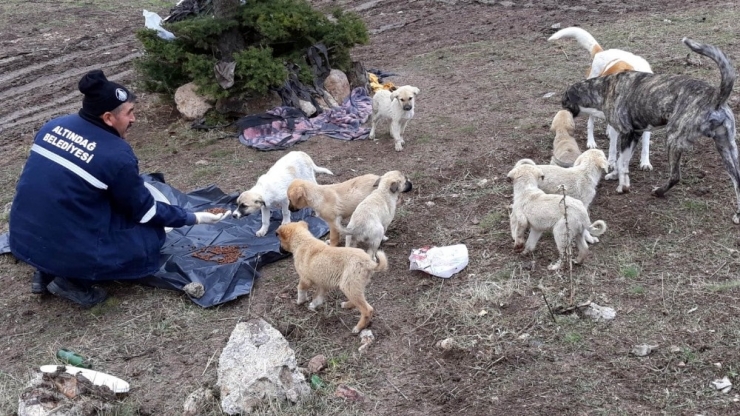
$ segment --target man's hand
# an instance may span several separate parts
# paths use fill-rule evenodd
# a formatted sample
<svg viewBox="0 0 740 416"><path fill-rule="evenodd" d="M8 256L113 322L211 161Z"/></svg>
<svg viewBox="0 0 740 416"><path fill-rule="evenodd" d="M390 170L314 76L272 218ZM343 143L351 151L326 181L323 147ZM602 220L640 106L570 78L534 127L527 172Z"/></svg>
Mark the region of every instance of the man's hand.
<svg viewBox="0 0 740 416"><path fill-rule="evenodd" d="M203 211L205 212L195 212L196 220L196 224L213 224L217 223L223 219L232 215L230 210L220 214L216 214Z"/></svg>

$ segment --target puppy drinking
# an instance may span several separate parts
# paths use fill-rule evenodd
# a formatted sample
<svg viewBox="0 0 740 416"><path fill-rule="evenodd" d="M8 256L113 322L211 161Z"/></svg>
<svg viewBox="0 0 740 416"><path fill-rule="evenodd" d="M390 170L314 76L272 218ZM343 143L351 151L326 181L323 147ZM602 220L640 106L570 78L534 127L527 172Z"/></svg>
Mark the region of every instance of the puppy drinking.
<svg viewBox="0 0 740 416"><path fill-rule="evenodd" d="M308 308L314 310L324 303L327 292L338 287L349 300L341 304L342 308L357 308L361 314L360 320L352 330L353 333L358 333L368 325L375 309L365 299L365 289L373 273L387 270L388 266L385 254L381 251L377 252L377 263L371 259L369 255L360 249L343 247L330 247L312 235L305 220L299 222L281 225L276 232L282 248L293 254L295 267L299 277L297 304L303 304L307 299L307 290L312 287L316 287L316 294Z"/></svg>
<svg viewBox="0 0 740 416"><path fill-rule="evenodd" d="M551 270L559 270L567 248L574 239L578 250L578 255L574 262L582 263L589 253L587 241L599 241L594 236L602 235L606 230L606 223L601 220L591 223L587 210L581 201L565 196L547 194L538 187L538 181L544 180L546 175L542 171L539 166L523 163L516 166L507 175L513 184L513 203L510 218L511 234L514 241L514 250L523 250L523 254L533 252L543 232L551 229L560 255L558 261L547 268ZM529 227L529 235L525 244L524 235Z"/></svg>
<svg viewBox="0 0 740 416"><path fill-rule="evenodd" d="M376 125L379 120L386 119L390 119L390 134L395 143L395 150L399 151L403 150L404 140L402 136L409 121L414 117L415 101L416 95L420 92L419 88L408 85L405 85L392 92L385 90L379 90L374 94L372 104L372 113L371 130L369 134L370 139L375 140L375 135Z"/></svg>
<svg viewBox="0 0 740 416"><path fill-rule="evenodd" d="M654 195L661 197L672 187L680 181L680 161L683 150L692 147L697 139L704 136L712 138L734 186L737 206L732 222L740 224L740 165L735 137L736 131L734 115L727 102L733 88L736 77L735 71L725 55L715 46L703 44L684 38L683 43L696 53L709 57L718 65L721 76L719 89L703 81L679 75L659 75L637 72L624 72L579 82L569 87L564 93L562 105L576 116L586 109L595 109L603 112L609 125L618 133L620 149L616 170L619 181L617 193L628 192L630 188L629 173L629 162L641 133L654 127L665 126L670 168L670 178L666 184L653 190Z"/></svg>
<svg viewBox="0 0 740 416"><path fill-rule="evenodd" d="M342 226L339 220L335 220L335 225L342 235L346 235L346 247L352 247L359 243L367 246L367 253L374 257L378 251L381 242L385 240L385 232L395 216L396 206L400 193L405 193L412 190L412 184L401 171L390 171L381 176L377 182L377 188L361 202L360 202L352 215L346 228Z"/></svg>
<svg viewBox="0 0 740 416"><path fill-rule="evenodd" d="M578 27L569 27L560 30L551 36L548 41L558 40L564 38L575 38L580 45L590 52L592 58L592 62L588 72L587 78L600 77L627 71L635 71L652 73L649 63L643 58L626 51L618 49L604 50L590 33ZM641 170L653 170L649 160L650 131L645 131L642 135L642 149L640 165ZM594 117L604 118L604 114L599 111L593 111L589 113L587 128L587 148L597 148L594 138ZM607 125L607 133L610 138L608 162L611 167L615 167L617 158L617 134L611 127ZM607 175L607 180L616 179L616 175Z"/></svg>
<svg viewBox="0 0 740 416"><path fill-rule="evenodd" d="M564 168L553 165L537 165L545 175L545 179L538 182L539 188L548 194L557 194L562 195L561 184L565 187L566 195L581 201L587 210L596 195L596 188L604 172L608 170L608 163L603 151L596 149L590 149L578 156L572 168ZM519 166L523 164L536 165L531 159L523 159L517 162L515 166Z"/></svg>
<svg viewBox="0 0 740 416"><path fill-rule="evenodd" d="M320 185L310 181L298 179L292 181L287 192L291 211L302 209L308 207L312 208L320 218L327 222L330 228L330 246L338 246L340 239L340 234L336 228L335 221L350 217L359 203L375 190L374 186L380 177L373 174L366 174L338 184Z"/></svg>
<svg viewBox="0 0 740 416"><path fill-rule="evenodd" d="M553 144L553 155L550 163L565 168L572 167L577 157L582 153L578 146L577 142L573 136L575 125L572 114L566 110L559 110L553 119L550 130L556 133Z"/></svg>
<svg viewBox="0 0 740 416"><path fill-rule="evenodd" d="M280 207L282 212L282 224L286 224L291 222L287 190L291 182L295 179L302 179L316 183L315 172L333 175L328 169L316 166L310 156L304 152L298 151L291 151L276 162L266 173L259 177L256 184L250 189L240 194L237 200L238 207L233 214L234 219L260 211L262 215L262 226L255 234L258 238L266 235L270 222L270 209Z"/></svg>

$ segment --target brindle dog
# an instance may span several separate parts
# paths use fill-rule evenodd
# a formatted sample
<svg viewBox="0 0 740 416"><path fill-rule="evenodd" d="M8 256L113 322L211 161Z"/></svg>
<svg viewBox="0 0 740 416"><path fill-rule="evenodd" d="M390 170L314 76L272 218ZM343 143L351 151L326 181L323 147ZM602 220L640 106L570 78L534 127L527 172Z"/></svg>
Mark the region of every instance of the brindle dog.
<svg viewBox="0 0 740 416"><path fill-rule="evenodd" d="M734 224L740 224L740 166L736 141L735 118L727 103L736 78L735 70L722 51L715 46L702 44L684 37L683 43L696 53L709 57L717 63L721 76L720 87L716 88L703 81L679 75L657 75L639 72L626 72L590 79L573 84L565 91L561 105L576 117L581 111L602 111L608 124L616 130L619 139L620 151L616 168L619 180L618 193L629 192L629 163L641 133L654 127L666 126L670 171L670 179L664 186L654 188L652 194L661 197L680 180L680 160L683 151L691 147L699 137L706 136L713 139L733 183L738 207L733 217Z"/></svg>

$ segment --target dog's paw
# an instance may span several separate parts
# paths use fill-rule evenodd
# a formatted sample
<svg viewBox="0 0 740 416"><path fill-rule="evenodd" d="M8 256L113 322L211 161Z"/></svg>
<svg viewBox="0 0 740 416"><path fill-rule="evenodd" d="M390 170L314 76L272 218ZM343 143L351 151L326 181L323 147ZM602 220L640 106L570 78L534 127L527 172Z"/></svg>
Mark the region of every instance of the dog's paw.
<svg viewBox="0 0 740 416"><path fill-rule="evenodd" d="M630 191L630 187L628 186L619 185L616 190L616 192L620 194L625 193L629 193Z"/></svg>
<svg viewBox="0 0 740 416"><path fill-rule="evenodd" d="M524 243L515 243L513 247L513 250L516 252L523 253L524 249Z"/></svg>
<svg viewBox="0 0 740 416"><path fill-rule="evenodd" d="M605 180L609 180L609 181L618 179L618 174L614 169L613 171L605 175Z"/></svg>
<svg viewBox="0 0 740 416"><path fill-rule="evenodd" d="M311 302L308 307L310 310L315 312L317 308L317 305L312 302Z"/></svg>
<svg viewBox="0 0 740 416"><path fill-rule="evenodd" d="M740 213L735 213L732 218L733 223L736 224L740 224Z"/></svg>
<svg viewBox="0 0 740 416"><path fill-rule="evenodd" d="M255 233L256 237L262 237L266 235L267 231L267 229L260 229Z"/></svg>
<svg viewBox="0 0 740 416"><path fill-rule="evenodd" d="M352 333L355 334L359 333L362 330L358 327L356 326L352 329Z"/></svg>
<svg viewBox="0 0 740 416"><path fill-rule="evenodd" d="M663 197L665 193L665 191L663 191L661 187L654 187L652 191L651 192L652 195L659 197Z"/></svg>
<svg viewBox="0 0 740 416"><path fill-rule="evenodd" d="M589 234L585 238L586 242L590 244L594 244L599 242L599 239Z"/></svg>
<svg viewBox="0 0 740 416"><path fill-rule="evenodd" d="M346 309L352 309L355 307L353 303L348 301L343 301L345 302L341 302L341 308Z"/></svg>
<svg viewBox="0 0 740 416"><path fill-rule="evenodd" d="M653 169L652 165L648 162L649 163L641 163L640 165L640 169L644 171L652 171Z"/></svg>
<svg viewBox="0 0 740 416"><path fill-rule="evenodd" d="M395 150L398 151L402 151L403 149L403 145L404 144L396 142L398 143L395 143Z"/></svg>
<svg viewBox="0 0 740 416"><path fill-rule="evenodd" d="M587 142L587 147L590 149L594 149L599 148L594 140L590 140L588 141Z"/></svg>

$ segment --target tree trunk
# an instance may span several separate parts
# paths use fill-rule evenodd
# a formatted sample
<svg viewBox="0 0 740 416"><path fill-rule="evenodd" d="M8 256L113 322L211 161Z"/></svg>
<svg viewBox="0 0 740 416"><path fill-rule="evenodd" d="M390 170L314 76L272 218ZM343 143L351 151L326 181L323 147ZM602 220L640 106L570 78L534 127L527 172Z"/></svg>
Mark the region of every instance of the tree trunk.
<svg viewBox="0 0 740 416"><path fill-rule="evenodd" d="M234 53L245 49L245 42L243 37L237 28L234 28L221 34L218 43L218 49L220 53L220 61L233 62L233 57ZM213 0L214 14L216 18L227 19L232 19L236 17L240 4L240 0Z"/></svg>

